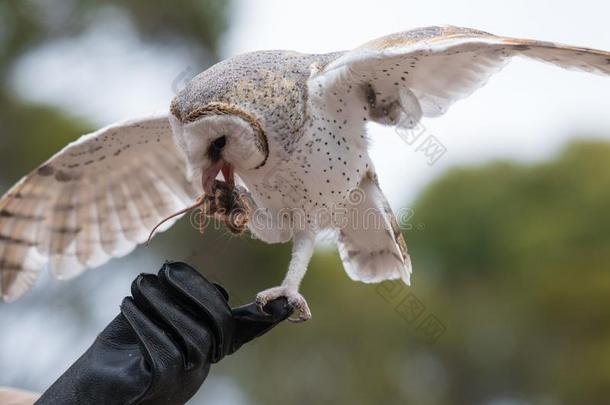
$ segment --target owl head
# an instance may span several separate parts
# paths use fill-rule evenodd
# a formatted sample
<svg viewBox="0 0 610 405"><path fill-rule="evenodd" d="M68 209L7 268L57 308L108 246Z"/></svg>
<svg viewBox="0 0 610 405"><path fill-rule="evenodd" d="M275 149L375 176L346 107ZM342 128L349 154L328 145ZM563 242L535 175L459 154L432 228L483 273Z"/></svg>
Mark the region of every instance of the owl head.
<svg viewBox="0 0 610 405"><path fill-rule="evenodd" d="M177 143L187 156L191 175L203 174L204 182L209 185L219 171L224 171L226 180L234 170L241 175L250 170L255 170L265 165L269 154L269 143L267 138L290 141L292 134L297 134L305 122L306 81L310 73L308 56L282 51L260 51L230 58L213 66L192 79L174 99L171 106L172 124Z"/></svg>
<svg viewBox="0 0 610 405"><path fill-rule="evenodd" d="M258 119L249 112L226 103L220 102L211 102L189 112L186 116L180 116L173 110L171 121L176 142L181 148L187 159L190 177L201 177L204 191L210 194L213 181L221 171L227 183L234 184L234 172L243 173L261 168L266 162L269 154L267 138Z"/></svg>

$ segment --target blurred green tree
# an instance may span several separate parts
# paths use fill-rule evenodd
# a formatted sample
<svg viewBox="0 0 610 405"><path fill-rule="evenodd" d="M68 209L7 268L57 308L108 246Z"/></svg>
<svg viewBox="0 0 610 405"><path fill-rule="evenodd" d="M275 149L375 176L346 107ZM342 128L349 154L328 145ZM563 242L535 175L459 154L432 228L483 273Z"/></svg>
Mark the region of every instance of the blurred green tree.
<svg viewBox="0 0 610 405"><path fill-rule="evenodd" d="M415 204L413 224L426 224L423 230L416 226L406 234L415 267L413 285L390 299L380 288L349 281L334 250L317 254L302 288L315 317L306 324L285 327L220 366L223 371L241 376L240 385L247 387L259 403L324 404L484 404L502 400L531 404L606 403L610 390L610 210L610 144L603 141L583 141L572 144L551 161L530 165L503 162L453 169L428 187ZM232 281L232 290L244 295L251 294L252 284L277 282L282 265L272 247L265 247L263 255L269 257L269 274L257 269L258 280ZM428 315L434 315L447 329L433 345L421 332L421 325ZM423 312L419 317L404 316L411 313L409 295L421 304Z"/></svg>
<svg viewBox="0 0 610 405"><path fill-rule="evenodd" d="M35 49L68 36L77 36L86 30L104 10L110 7L118 10L127 16L145 44L179 44L189 49L192 56L203 69L218 60L217 48L220 37L227 27L230 2L219 0L178 0L169 2L156 0L131 0L120 2L109 2L93 0L64 1L60 0L7 0L0 3L0 161L11 162L3 165L0 174L0 183L10 184L72 140L91 129L85 122L76 121L64 112L50 106L32 105L21 100L11 91L10 78L13 68L22 56Z"/></svg>

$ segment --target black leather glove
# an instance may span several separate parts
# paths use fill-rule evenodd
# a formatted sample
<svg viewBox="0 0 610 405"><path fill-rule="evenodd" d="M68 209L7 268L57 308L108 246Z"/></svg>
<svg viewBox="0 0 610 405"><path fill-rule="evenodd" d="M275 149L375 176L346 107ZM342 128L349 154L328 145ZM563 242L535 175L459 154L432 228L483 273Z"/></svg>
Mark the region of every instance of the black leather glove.
<svg viewBox="0 0 610 405"><path fill-rule="evenodd" d="M292 314L292 309L283 298L269 303L264 309L269 315L260 313L254 303L232 310L228 305L228 296L222 287L212 284L191 267L183 263L166 263L157 275L141 274L132 284L132 297L125 298L121 306L121 312L103 331L88 350L44 393L37 404L183 404L193 396L208 375L211 364L234 352L245 343L265 333Z"/></svg>

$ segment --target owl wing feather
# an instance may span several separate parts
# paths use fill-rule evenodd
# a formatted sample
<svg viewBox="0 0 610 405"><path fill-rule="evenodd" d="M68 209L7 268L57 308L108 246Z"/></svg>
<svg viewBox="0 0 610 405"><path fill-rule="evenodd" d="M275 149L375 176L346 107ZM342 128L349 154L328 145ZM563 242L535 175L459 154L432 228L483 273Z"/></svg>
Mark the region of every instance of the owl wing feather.
<svg viewBox="0 0 610 405"><path fill-rule="evenodd" d="M123 256L145 241L151 229L163 218L192 202L197 193L186 177L186 164L182 154L175 145L167 115L159 115L115 124L84 136L61 151L20 181L0 199L0 293L3 299L9 301L16 299L31 288L43 267L49 263L52 275L62 279L76 276L86 269L101 265L112 258Z"/></svg>
<svg viewBox="0 0 610 405"><path fill-rule="evenodd" d="M350 196L350 211L346 217L348 221L345 226L338 230L338 249L344 268L351 279L367 283L377 283L387 280L399 279L410 285L412 266L406 243L399 227L397 220L374 175L369 175L364 178L357 189L361 194L354 191Z"/></svg>
<svg viewBox="0 0 610 405"><path fill-rule="evenodd" d="M509 60L517 55L553 64L565 68L610 76L610 52L532 40L501 37L480 31L450 26L440 27L428 27L394 34L374 40L343 54L315 74L312 78L327 89L339 86L370 85L371 92L366 101L377 101L378 110L383 110L382 119L371 119L387 124L409 123L413 125L421 116L434 117L444 114L455 101L466 97L485 84L492 75L502 69ZM407 112L407 117L392 116L391 101L398 101ZM387 100L384 106L379 100Z"/></svg>
<svg viewBox="0 0 610 405"><path fill-rule="evenodd" d="M606 75L610 75L610 53L602 51L531 40L506 38L471 29L448 26L423 28L394 34L371 41L351 51L325 56L330 58L313 65L309 85L312 105L335 118L334 122L363 122L370 121L405 129L414 128L422 117L435 117L444 114L453 103L468 96L484 85L493 74L499 71L515 56L522 56L549 63L565 68ZM366 190L367 200L357 208L365 212L372 210L387 226L382 229L367 229L360 226L347 226L339 232L339 251L346 270L353 279L368 282L376 282L386 279L402 278L407 283L411 272L411 262L397 224L378 185L366 181L361 184L362 190ZM352 140L358 144L364 133Z"/></svg>

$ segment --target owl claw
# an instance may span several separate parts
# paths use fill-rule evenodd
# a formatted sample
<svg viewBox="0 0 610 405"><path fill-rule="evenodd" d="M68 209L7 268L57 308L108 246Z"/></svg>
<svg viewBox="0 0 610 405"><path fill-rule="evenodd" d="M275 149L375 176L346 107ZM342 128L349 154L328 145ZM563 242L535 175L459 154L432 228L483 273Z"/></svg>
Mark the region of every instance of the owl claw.
<svg viewBox="0 0 610 405"><path fill-rule="evenodd" d="M284 287L275 287L263 291L257 294L256 299L256 303L258 308L261 312L266 313L263 309L267 303L281 297L285 297L290 305L295 308L298 314L298 318L289 318L288 320L292 322L304 322L312 318L311 312L307 303L303 296L297 291Z"/></svg>

